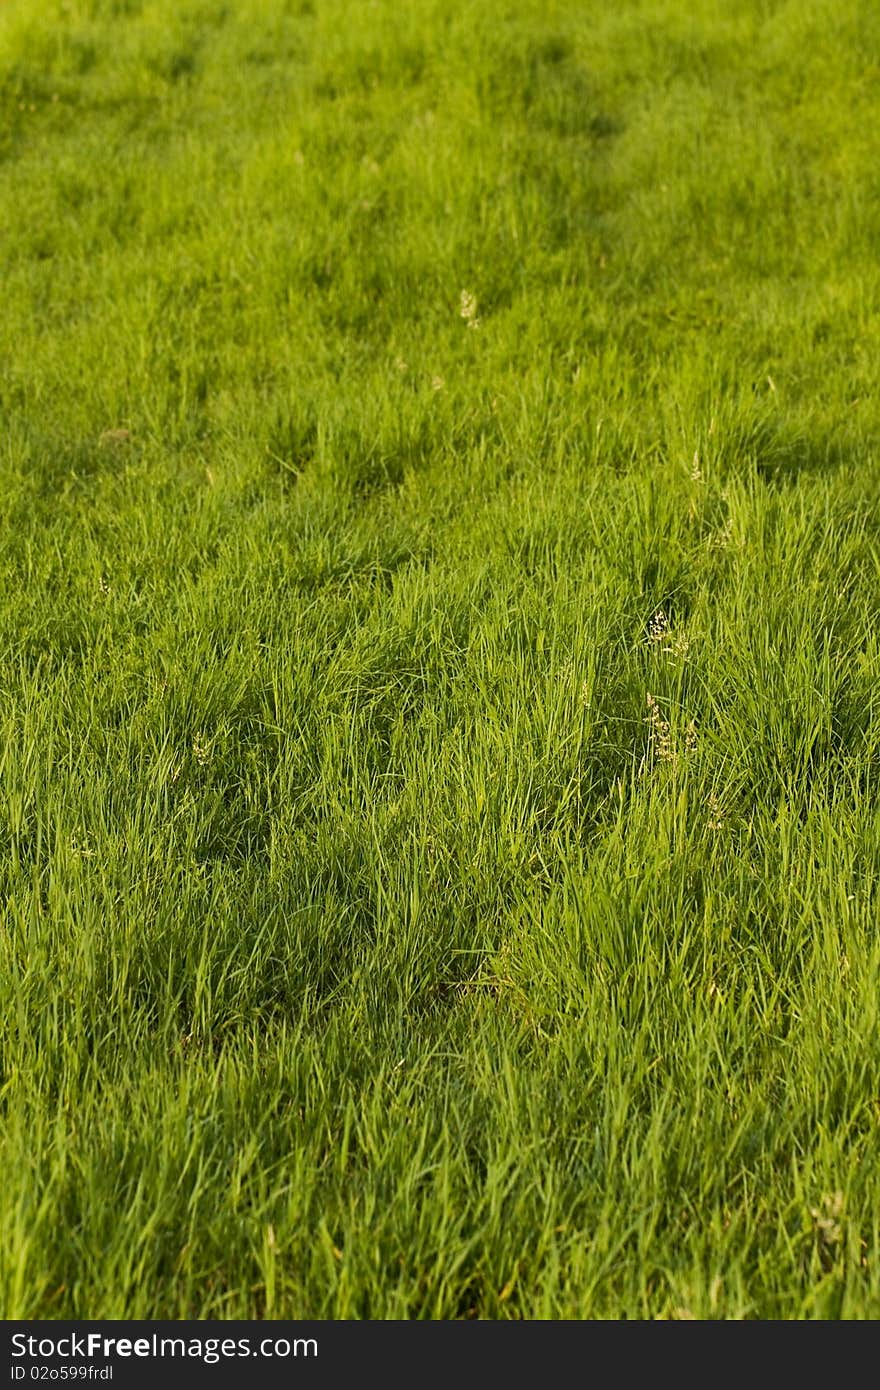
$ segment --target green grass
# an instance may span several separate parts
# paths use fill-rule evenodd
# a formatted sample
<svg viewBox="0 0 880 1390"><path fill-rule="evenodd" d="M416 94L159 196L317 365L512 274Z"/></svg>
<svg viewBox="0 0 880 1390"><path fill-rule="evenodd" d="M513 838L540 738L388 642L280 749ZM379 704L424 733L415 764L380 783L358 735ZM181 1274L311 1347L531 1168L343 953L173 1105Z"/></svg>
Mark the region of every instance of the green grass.
<svg viewBox="0 0 880 1390"><path fill-rule="evenodd" d="M7 1317L573 1318L880 1317L880 478L878 474L880 9L870 0L412 1L7 0L0 11L0 482L0 688L2 1309ZM477 328L462 316L462 290L476 297Z"/></svg>

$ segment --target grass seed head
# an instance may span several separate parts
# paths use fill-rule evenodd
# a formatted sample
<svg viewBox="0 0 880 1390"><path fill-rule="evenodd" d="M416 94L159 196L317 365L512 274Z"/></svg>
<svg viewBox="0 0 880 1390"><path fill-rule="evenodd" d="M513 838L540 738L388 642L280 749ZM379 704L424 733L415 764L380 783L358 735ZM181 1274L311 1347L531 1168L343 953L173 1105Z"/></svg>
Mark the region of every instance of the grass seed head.
<svg viewBox="0 0 880 1390"><path fill-rule="evenodd" d="M664 610L660 608L653 615L649 621L647 629L648 642L657 643L664 641L670 629L669 622Z"/></svg>
<svg viewBox="0 0 880 1390"><path fill-rule="evenodd" d="M480 326L480 321L477 315L477 300L475 294L463 288L460 294L460 315L466 322L468 328L475 329Z"/></svg>

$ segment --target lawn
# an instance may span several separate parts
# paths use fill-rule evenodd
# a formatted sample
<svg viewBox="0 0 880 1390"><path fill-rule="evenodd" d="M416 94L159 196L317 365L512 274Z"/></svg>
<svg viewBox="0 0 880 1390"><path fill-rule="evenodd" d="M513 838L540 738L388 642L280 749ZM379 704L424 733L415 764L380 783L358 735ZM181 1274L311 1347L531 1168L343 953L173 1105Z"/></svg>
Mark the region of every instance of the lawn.
<svg viewBox="0 0 880 1390"><path fill-rule="evenodd" d="M0 9L0 881L1 1304L6 1318L880 1318L880 396L880 8L871 0L410 0L6 0Z"/></svg>

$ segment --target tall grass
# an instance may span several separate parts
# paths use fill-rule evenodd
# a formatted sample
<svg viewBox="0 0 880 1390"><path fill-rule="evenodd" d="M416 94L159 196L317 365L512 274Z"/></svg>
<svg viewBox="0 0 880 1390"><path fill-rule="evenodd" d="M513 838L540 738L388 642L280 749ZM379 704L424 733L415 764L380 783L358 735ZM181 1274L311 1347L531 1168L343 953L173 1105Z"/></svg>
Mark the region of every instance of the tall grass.
<svg viewBox="0 0 880 1390"><path fill-rule="evenodd" d="M880 613L876 363L880 342L876 144L880 11L858 0L539 3L139 0L10 0L0 12L0 414L0 573L2 1304L6 1317L618 1318L622 1317L878 1317L878 875L880 871Z"/></svg>

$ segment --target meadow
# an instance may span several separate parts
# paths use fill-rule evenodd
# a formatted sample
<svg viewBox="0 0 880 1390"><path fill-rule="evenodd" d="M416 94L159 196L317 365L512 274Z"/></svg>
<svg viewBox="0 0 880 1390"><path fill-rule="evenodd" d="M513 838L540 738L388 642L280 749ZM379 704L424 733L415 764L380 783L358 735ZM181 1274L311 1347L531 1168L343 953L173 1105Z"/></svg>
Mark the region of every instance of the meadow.
<svg viewBox="0 0 880 1390"><path fill-rule="evenodd" d="M0 892L0 1306L6 1318L872 1318L880 1316L880 544L877 365L880 360L880 8L866 0L484 0L247 0L6 0L0 7Z"/></svg>

